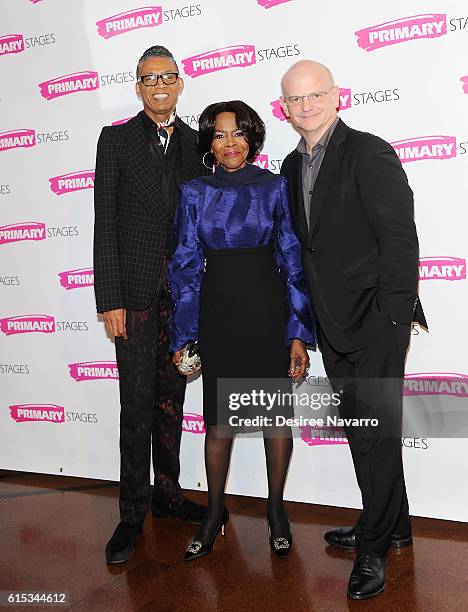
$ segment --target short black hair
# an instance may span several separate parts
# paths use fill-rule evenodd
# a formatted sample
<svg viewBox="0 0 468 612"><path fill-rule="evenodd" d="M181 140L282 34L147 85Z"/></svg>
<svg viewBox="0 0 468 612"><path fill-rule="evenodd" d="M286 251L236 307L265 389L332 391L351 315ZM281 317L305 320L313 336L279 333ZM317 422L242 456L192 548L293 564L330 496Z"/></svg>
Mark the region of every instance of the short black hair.
<svg viewBox="0 0 468 612"><path fill-rule="evenodd" d="M245 103L239 100L213 103L204 109L199 119L198 148L200 153L205 154L211 151L211 145L214 137L216 120L217 115L224 112L231 112L235 114L237 127L243 131L245 139L249 145L249 150L247 161L252 161L262 148L265 138L265 125L256 111Z"/></svg>
<svg viewBox="0 0 468 612"><path fill-rule="evenodd" d="M168 49L163 46L159 45L155 45L145 50L138 62L136 72L137 81L140 76L140 72L141 64L148 59L152 57L164 57L170 59L174 64L178 73L179 69L176 61L172 53Z"/></svg>

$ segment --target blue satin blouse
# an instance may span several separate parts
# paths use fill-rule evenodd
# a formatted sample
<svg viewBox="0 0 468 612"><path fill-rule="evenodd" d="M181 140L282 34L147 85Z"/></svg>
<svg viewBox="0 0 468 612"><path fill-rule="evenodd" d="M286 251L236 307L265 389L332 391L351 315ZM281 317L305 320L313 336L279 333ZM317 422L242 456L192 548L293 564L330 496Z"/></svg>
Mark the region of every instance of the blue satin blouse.
<svg viewBox="0 0 468 612"><path fill-rule="evenodd" d="M171 328L171 350L176 351L184 347L189 341L198 339L199 319L199 298L204 269L204 250L263 246L274 241L274 257L285 281L288 312L288 318L285 333L285 344L296 338L314 346L316 341L314 316L310 300L305 289L301 258L301 247L292 227L288 200L286 179L254 165L229 173L218 165L213 175L194 179L181 186L179 204L175 214L176 237L176 251L168 267L168 281L174 307Z"/></svg>

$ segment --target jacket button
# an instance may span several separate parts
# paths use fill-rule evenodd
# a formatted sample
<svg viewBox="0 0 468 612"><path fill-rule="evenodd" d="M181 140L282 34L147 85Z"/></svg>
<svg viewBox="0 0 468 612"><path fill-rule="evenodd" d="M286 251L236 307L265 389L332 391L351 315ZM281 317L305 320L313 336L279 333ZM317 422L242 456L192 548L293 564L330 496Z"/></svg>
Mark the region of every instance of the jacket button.
<svg viewBox="0 0 468 612"><path fill-rule="evenodd" d="M307 251L310 255L311 254L316 250L314 248L310 247L308 249L307 247Z"/></svg>

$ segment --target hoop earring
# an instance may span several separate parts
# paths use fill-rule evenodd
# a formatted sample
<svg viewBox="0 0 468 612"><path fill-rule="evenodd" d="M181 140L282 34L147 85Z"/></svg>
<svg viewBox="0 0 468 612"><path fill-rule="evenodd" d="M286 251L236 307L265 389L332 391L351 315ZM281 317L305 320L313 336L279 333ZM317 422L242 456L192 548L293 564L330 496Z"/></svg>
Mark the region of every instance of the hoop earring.
<svg viewBox="0 0 468 612"><path fill-rule="evenodd" d="M206 155L211 154L212 154L212 151L207 151L203 156L202 161L203 165L208 169L212 170L214 165L214 163L210 164L212 165L208 165L205 163L205 159Z"/></svg>

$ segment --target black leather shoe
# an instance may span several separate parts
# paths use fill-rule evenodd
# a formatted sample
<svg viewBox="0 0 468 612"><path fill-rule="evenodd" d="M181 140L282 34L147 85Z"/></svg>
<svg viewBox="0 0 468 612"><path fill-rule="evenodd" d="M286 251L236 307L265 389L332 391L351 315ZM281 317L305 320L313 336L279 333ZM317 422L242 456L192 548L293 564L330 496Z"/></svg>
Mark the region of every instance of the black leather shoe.
<svg viewBox="0 0 468 612"><path fill-rule="evenodd" d="M349 580L347 594L349 598L360 600L369 599L377 596L384 591L386 582L386 576L387 556L381 557L377 557L358 551Z"/></svg>
<svg viewBox="0 0 468 612"><path fill-rule="evenodd" d="M345 527L333 529L325 533L324 538L328 544L342 548L351 550L356 548L356 540L354 527ZM393 534L391 538L391 548L402 548L412 544L412 536L410 535L405 537L398 534Z"/></svg>
<svg viewBox="0 0 468 612"><path fill-rule="evenodd" d="M201 524L206 511L206 507L196 503L185 497L179 506L163 506L154 501L152 503L152 509L151 509L153 516L161 518L179 518L187 521L193 524Z"/></svg>
<svg viewBox="0 0 468 612"><path fill-rule="evenodd" d="M141 534L143 529L143 522L132 524L121 521L118 525L113 534L106 547L106 561L110 564L116 564L125 562L130 558L134 551L138 538L139 534Z"/></svg>

